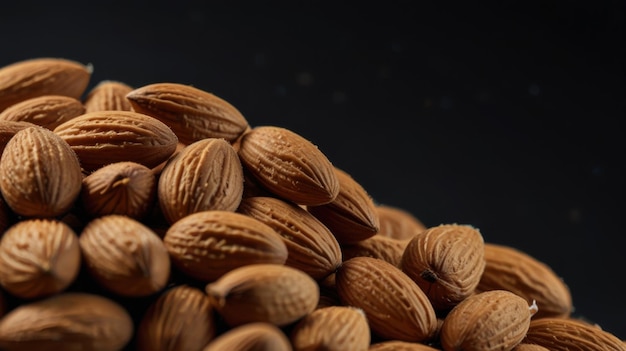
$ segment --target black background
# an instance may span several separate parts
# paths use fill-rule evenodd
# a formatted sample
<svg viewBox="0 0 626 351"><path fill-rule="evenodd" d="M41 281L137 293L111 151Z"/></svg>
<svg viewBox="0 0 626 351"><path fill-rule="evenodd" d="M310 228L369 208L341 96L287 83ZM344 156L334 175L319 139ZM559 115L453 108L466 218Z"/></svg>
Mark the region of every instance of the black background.
<svg viewBox="0 0 626 351"><path fill-rule="evenodd" d="M135 86L164 81L190 84L220 96L238 108L253 126L266 124L291 128L316 144L335 165L351 173L378 202L404 207L429 226L451 222L471 224L479 228L486 241L516 246L551 266L570 286L577 316L583 317L626 340L626 302L623 289L626 264L624 217L624 149L622 120L624 116L624 9L621 0L577 2L507 1L503 4L393 1L346 5L336 2L308 2L248 4L179 1L58 3L13 2L0 7L0 66L28 58L45 56L62 57L94 65L91 85L109 78Z"/></svg>

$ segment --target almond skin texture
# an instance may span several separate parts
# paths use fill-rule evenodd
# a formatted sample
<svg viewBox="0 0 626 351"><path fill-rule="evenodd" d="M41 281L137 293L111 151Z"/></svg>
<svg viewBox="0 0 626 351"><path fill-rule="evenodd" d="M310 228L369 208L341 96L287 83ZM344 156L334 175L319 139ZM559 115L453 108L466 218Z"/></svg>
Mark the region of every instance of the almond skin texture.
<svg viewBox="0 0 626 351"><path fill-rule="evenodd" d="M243 165L258 182L262 186L277 196L301 205L312 206L325 204L334 200L338 194L340 189L339 181L332 164L326 156L316 145L302 136L288 129L275 126L257 126L244 133L241 138L238 153Z"/></svg>
<svg viewBox="0 0 626 351"><path fill-rule="evenodd" d="M136 162L152 168L167 160L174 152L179 140L169 127L158 120L149 116L129 111L98 111L83 114L64 123L55 128L54 132L67 142L76 153L84 170L90 172L110 163L125 161Z"/></svg>
<svg viewBox="0 0 626 351"><path fill-rule="evenodd" d="M5 232L0 240L0 284L5 290L18 297L26 299L31 299L45 297L65 290L76 278L80 269L81 255L77 235L69 226L60 221L49 219L30 219L17 222Z"/></svg>
<svg viewBox="0 0 626 351"><path fill-rule="evenodd" d="M354 257L363 256L378 258L388 262L401 269L401 260L406 244L404 241L399 240L384 236L379 235L375 235L367 239L351 244L345 244L341 246L343 261Z"/></svg>
<svg viewBox="0 0 626 351"><path fill-rule="evenodd" d="M63 95L79 99L85 90L91 77L91 67L69 59L42 57L19 61L0 68L0 112L13 105L24 100L43 95Z"/></svg>
<svg viewBox="0 0 626 351"><path fill-rule="evenodd" d="M397 267L383 260L370 257L355 257L343 262L336 274L335 281L337 292L343 304L357 307L364 311L369 322L372 331L384 339L392 339L413 342L422 342L431 340L434 336L437 329L437 319L433 308L424 292L404 273Z"/></svg>
<svg viewBox="0 0 626 351"><path fill-rule="evenodd" d="M16 213L25 217L43 217L52 218L66 213L74 204L80 193L82 177L79 161L76 155L65 141L51 131L42 127L31 127L18 131L8 142L0 160L0 190L8 206Z"/></svg>
<svg viewBox="0 0 626 351"><path fill-rule="evenodd" d="M157 185L156 177L150 168L135 162L117 162L102 167L83 178L80 199L83 211L92 218L113 214L124 215L139 220L145 217L151 209L156 199Z"/></svg>
<svg viewBox="0 0 626 351"><path fill-rule="evenodd" d="M212 340L216 333L216 327L213 314L213 309L207 295L200 289L186 285L178 285L164 292L148 309L142 318L137 331L137 351L176 351L180 350L201 351Z"/></svg>
<svg viewBox="0 0 626 351"><path fill-rule="evenodd" d="M368 323L364 313L360 310L356 308L348 306L333 306L329 307L317 309L306 316L300 321L295 326L292 330L290 337L294 351L318 350L337 351L343 350L362 351L368 350L370 342L370 331Z"/></svg>
<svg viewBox="0 0 626 351"><path fill-rule="evenodd" d="M414 236L409 242L403 254L400 268L424 290L436 311L447 311L472 294L478 284L485 267L484 250L484 241L480 232L471 226L455 224L443 224L428 229Z"/></svg>
<svg viewBox="0 0 626 351"><path fill-rule="evenodd" d="M379 230L377 234L400 240L409 240L417 234L427 229L427 228L420 220L407 210L394 206L382 204L377 204L376 209L379 220Z"/></svg>
<svg viewBox="0 0 626 351"><path fill-rule="evenodd" d="M610 333L590 324L573 319L565 318L547 317L532 320L523 342L527 343L540 345L552 351L606 351L610 350L619 351L625 351L626 347L621 339Z"/></svg>
<svg viewBox="0 0 626 351"><path fill-rule="evenodd" d="M424 344L393 340L380 342L370 345L368 351L438 351L439 349L434 348L430 346Z"/></svg>
<svg viewBox="0 0 626 351"><path fill-rule="evenodd" d="M302 270L318 281L333 273L342 262L342 257L340 245L329 229L307 211L296 204L272 197L257 196L243 199L237 211L254 218L270 226L284 239L288 252L286 265Z"/></svg>
<svg viewBox="0 0 626 351"><path fill-rule="evenodd" d="M497 289L509 290L525 298L529 304L535 301L538 307L538 311L532 318L555 317L569 317L573 308L571 295L568 287L558 275L547 265L526 253L512 247L490 243L485 243L485 253L486 265L476 291L485 291Z"/></svg>
<svg viewBox="0 0 626 351"><path fill-rule="evenodd" d="M533 310L529 306L525 299L511 292L503 290L494 290L470 296L455 306L445 318L440 333L440 341L445 351L482 351L499 350L508 351L521 342L528 329Z"/></svg>
<svg viewBox="0 0 626 351"><path fill-rule="evenodd" d="M87 269L94 278L108 290L118 295L136 297L147 296L159 291L167 284L170 273L170 262L168 253L161 239L151 230L140 222L121 215L108 215L91 220L82 231L79 240L81 249Z"/></svg>
<svg viewBox="0 0 626 351"><path fill-rule="evenodd" d="M264 322L283 327L300 319L312 312L316 308L319 298L319 289L317 283L307 274L297 269L283 265L275 264L251 264L231 270L216 281L208 284L205 289L216 309L230 327L234 327L253 322Z"/></svg>
<svg viewBox="0 0 626 351"><path fill-rule="evenodd" d="M80 100L72 97L57 95L45 95L25 100L9 107L0 113L0 119L4 120L29 122L46 128L52 130L57 126L73 118L85 113L85 108Z"/></svg>
<svg viewBox="0 0 626 351"><path fill-rule="evenodd" d="M267 225L253 218L239 213L227 211L212 210L199 212L186 216L175 223L166 231L163 241L170 255L173 264L183 273L198 280L207 282L215 280L235 268L254 263L269 263L284 264L288 254L287 248L280 235Z"/></svg>
<svg viewBox="0 0 626 351"><path fill-rule="evenodd" d="M539 345L527 343L520 343L511 350L512 351L549 351L549 349L545 347Z"/></svg>
<svg viewBox="0 0 626 351"><path fill-rule="evenodd" d="M158 198L162 213L170 224L190 214L202 211L213 210L234 211L239 206L243 192L243 172L241 163L233 146L223 139L207 138L188 145L170 159L161 172L158 183Z"/></svg>
<svg viewBox="0 0 626 351"><path fill-rule="evenodd" d="M69 350L114 351L121 350L130 342L134 329L131 317L126 310L113 300L98 295L76 292L74 293L64 293L33 302L20 305L0 319L0 349L13 351L44 350Z"/></svg>
<svg viewBox="0 0 626 351"><path fill-rule="evenodd" d="M109 80L99 81L97 85L90 90L84 102L85 112L104 111L116 110L123 111L133 111L130 102L125 96L134 89L131 86L122 82Z"/></svg>
<svg viewBox="0 0 626 351"><path fill-rule="evenodd" d="M146 85L133 90L126 95L134 111L146 114L155 117L172 128L182 143L189 144L205 138L222 138L232 143L249 127L248 122L238 109L228 102L218 96L192 86L175 83L166 82Z"/></svg>
<svg viewBox="0 0 626 351"><path fill-rule="evenodd" d="M2 153L6 145L11 138L20 130L24 129L28 127L34 127L38 126L30 122L20 121L14 121L0 120L0 156Z"/></svg>
<svg viewBox="0 0 626 351"><path fill-rule="evenodd" d="M354 243L371 237L377 233L379 229L379 221L373 200L362 186L346 172L340 169L336 168L334 170L340 185L340 189L338 195L329 203L318 206L307 206L307 210L328 227L335 236L340 244L345 244Z"/></svg>
<svg viewBox="0 0 626 351"><path fill-rule="evenodd" d="M201 351L291 351L293 350L287 337L282 330L270 323L256 322L252 322L228 330L217 337Z"/></svg>

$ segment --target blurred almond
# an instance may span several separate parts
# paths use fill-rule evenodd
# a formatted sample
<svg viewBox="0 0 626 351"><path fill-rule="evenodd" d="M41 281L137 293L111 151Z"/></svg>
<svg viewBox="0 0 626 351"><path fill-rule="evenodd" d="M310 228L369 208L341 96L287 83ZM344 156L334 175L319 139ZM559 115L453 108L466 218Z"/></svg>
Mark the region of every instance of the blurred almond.
<svg viewBox="0 0 626 351"><path fill-rule="evenodd" d="M67 121L84 113L85 109L81 101L73 97L58 95L44 95L25 100L11 106L0 112L0 120L23 121L32 123L46 128L52 130L62 123Z"/></svg>
<svg viewBox="0 0 626 351"><path fill-rule="evenodd" d="M417 217L407 210L396 206L381 204L377 204L376 209L379 220L379 230L376 234L400 240L409 240L417 234L427 229L427 228Z"/></svg>
<svg viewBox="0 0 626 351"><path fill-rule="evenodd" d="M273 324L261 322L253 322L229 329L218 336L201 351L293 351L289 340L282 330Z"/></svg>
<svg viewBox="0 0 626 351"><path fill-rule="evenodd" d="M370 345L368 351L438 351L439 349L421 343L401 341L397 340L389 340L387 341L377 342Z"/></svg>
<svg viewBox="0 0 626 351"><path fill-rule="evenodd" d="M587 323L568 318L550 317L546 317L531 320L528 330L522 342L539 345L544 347L552 351L625 351L626 347L623 341L613 334L591 325Z"/></svg>
<svg viewBox="0 0 626 351"><path fill-rule="evenodd" d="M85 108L85 112L106 111L116 110L121 111L131 111L132 109L130 102L125 96L134 89L131 86L122 82L110 80L103 80L93 87L88 93L83 104Z"/></svg>
<svg viewBox="0 0 626 351"><path fill-rule="evenodd" d="M403 241L380 235L375 235L371 237L351 244L345 244L341 246L343 261L354 257L365 256L381 259L390 263L400 268L403 253L406 245Z"/></svg>

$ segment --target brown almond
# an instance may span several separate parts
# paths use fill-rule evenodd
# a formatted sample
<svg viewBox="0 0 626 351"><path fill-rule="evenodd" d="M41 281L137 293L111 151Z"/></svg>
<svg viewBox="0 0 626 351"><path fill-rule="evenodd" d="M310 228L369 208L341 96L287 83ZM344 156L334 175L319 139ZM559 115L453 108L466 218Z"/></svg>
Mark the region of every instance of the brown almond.
<svg viewBox="0 0 626 351"><path fill-rule="evenodd" d="M254 218L266 224L275 230L282 238L286 245L288 253L286 265L302 270L317 280L321 279L333 273L342 261L341 249L338 242L329 229L307 211L296 204L272 197L257 196L243 199L237 211Z"/></svg>
<svg viewBox="0 0 626 351"><path fill-rule="evenodd" d="M458 224L442 224L428 229L414 236L407 245L403 253L401 264L401 269L426 292L435 310L442 311L447 311L472 294L479 282L485 266L484 249L484 240L479 230L471 226Z"/></svg>
<svg viewBox="0 0 626 351"><path fill-rule="evenodd" d="M522 342L534 344L542 346L552 351L625 351L626 347L621 339L613 334L588 323L569 318L549 317L532 319L525 337Z"/></svg>
<svg viewBox="0 0 626 351"><path fill-rule="evenodd" d="M520 343L512 349L510 350L513 351L550 351L549 349L540 345L527 343Z"/></svg>
<svg viewBox="0 0 626 351"><path fill-rule="evenodd" d="M299 134L286 128L274 126L257 126L244 133L241 139L238 154L243 165L260 184L277 196L301 205L312 206L328 203L334 200L338 194L340 189L339 182L333 165L322 151L310 141Z"/></svg>
<svg viewBox="0 0 626 351"><path fill-rule="evenodd" d="M377 342L369 346L369 351L438 351L439 349L421 343L409 342L394 340L390 340L388 341Z"/></svg>
<svg viewBox="0 0 626 351"><path fill-rule="evenodd" d="M345 244L354 243L374 236L379 231L379 221L373 200L361 184L360 184L349 174L345 171L335 167L334 171L339 182L340 189L336 197L329 203L316 206L314 205L308 205L306 209L328 227L335 236L340 244Z"/></svg>
<svg viewBox="0 0 626 351"><path fill-rule="evenodd" d="M131 111L132 109L130 102L125 96L134 89L131 86L122 82L110 80L102 80L90 90L87 95L84 102L85 112L106 111L114 110L125 111Z"/></svg>
<svg viewBox="0 0 626 351"><path fill-rule="evenodd" d="M163 289L167 283L170 275L170 262L168 253L163 243L156 233L140 222L129 217L121 215L108 215L94 219L87 223L80 235L79 241L85 264L91 276L109 291L122 296L138 297L151 295Z"/></svg>
<svg viewBox="0 0 626 351"><path fill-rule="evenodd" d="M161 172L158 181L158 199L163 215L170 224L190 214L202 211L213 210L233 211L237 209L242 198L243 188L243 172L241 163L233 146L223 139L213 138L206 138L188 145L170 159Z"/></svg>
<svg viewBox="0 0 626 351"><path fill-rule="evenodd" d="M459 303L446 315L440 333L440 340L444 351L481 351L510 350L522 341L528 329L532 314L536 311L535 306L529 306L525 299L511 292L504 290L493 290L470 296Z"/></svg>
<svg viewBox="0 0 626 351"><path fill-rule="evenodd" d="M546 264L518 249L504 245L485 243L485 255L486 265L476 291L485 291L499 289L511 291L525 298L528 303L535 301L539 310L532 318L555 317L569 317L573 309L572 298L568 287L560 277Z"/></svg>
<svg viewBox="0 0 626 351"><path fill-rule="evenodd" d="M335 282L337 291L343 304L358 307L364 311L369 322L371 331L384 339L392 339L413 342L423 342L430 341L434 336L437 329L437 319L433 308L425 293L420 289L418 285L397 267L388 262L373 257L355 257L343 262L336 273Z"/></svg>
<svg viewBox="0 0 626 351"><path fill-rule="evenodd" d="M283 327L300 319L312 312L316 308L319 298L319 288L316 282L307 274L297 269L280 264L251 264L231 270L214 282L207 284L205 289L217 311L229 326L233 327L252 322L264 322L273 324L279 327Z"/></svg>
<svg viewBox="0 0 626 351"><path fill-rule="evenodd" d="M62 123L67 121L84 113L85 109L81 101L73 97L58 95L44 95L25 100L10 106L0 113L0 120L21 121L29 122L46 128L52 130Z"/></svg>
<svg viewBox="0 0 626 351"><path fill-rule="evenodd" d="M179 140L169 127L153 117L130 111L98 111L82 114L60 125L54 129L55 133L68 143L80 159L81 165L87 172L91 172L107 164L125 161L136 162L152 168L167 160L174 152Z"/></svg>
<svg viewBox="0 0 626 351"><path fill-rule="evenodd" d="M238 109L225 100L213 94L193 86L176 83L165 82L146 85L135 89L126 95L134 111L146 114L156 118L171 127L181 142L188 144L207 138L222 138L232 143L249 127L248 122Z"/></svg>
<svg viewBox="0 0 626 351"><path fill-rule="evenodd" d="M201 351L214 337L216 333L216 325L210 300L202 290L188 285L177 285L165 291L151 304L146 312L141 318L136 337L136 351L176 351L180 350L193 351Z"/></svg>
<svg viewBox="0 0 626 351"><path fill-rule="evenodd" d="M92 67L75 61L62 58L56 58L42 57L18 61L0 68L0 111L24 100L43 95L65 95L79 100L86 88L91 77Z"/></svg>
<svg viewBox="0 0 626 351"><path fill-rule="evenodd" d="M0 321L0 349L21 351L34 350L76 350L107 351L122 350L131 340L134 330L132 319L128 312L116 302L108 298L93 294L77 292L59 294L40 300L20 305L6 314Z"/></svg>
<svg viewBox="0 0 626 351"><path fill-rule="evenodd" d="M51 219L30 219L17 222L6 230L0 240L0 285L13 295L25 299L39 298L58 293L66 289L76 278L79 272L81 261L81 254L76 233L65 223Z"/></svg>
<svg viewBox="0 0 626 351"><path fill-rule="evenodd" d="M282 330L273 324L261 322L252 322L236 327L227 330L218 336L201 351L293 351L290 341Z"/></svg>
<svg viewBox="0 0 626 351"><path fill-rule="evenodd" d="M24 129L28 127L34 127L38 126L30 122L20 121L14 121L0 120L0 156L2 153L6 145L11 138L20 130Z"/></svg>
<svg viewBox="0 0 626 351"><path fill-rule="evenodd" d="M331 307L319 308L307 315L297 323L291 331L290 338L294 351L319 350L337 350L367 351L370 344L370 329L364 313L360 309L348 306L329 306Z"/></svg>
<svg viewBox="0 0 626 351"><path fill-rule="evenodd" d="M173 224L167 231L163 239L164 244L170 255L173 264L183 273L198 280L207 282L217 279L234 268L255 263L269 263L284 264L287 258L288 252L285 244L281 237L270 227L258 220L240 213L216 210L198 212L184 217Z"/></svg>
<svg viewBox="0 0 626 351"><path fill-rule="evenodd" d="M364 256L377 258L388 262L400 268L402 257L406 245L407 244L403 241L380 235L375 235L371 237L351 244L345 244L341 246L343 261L355 257Z"/></svg>
<svg viewBox="0 0 626 351"><path fill-rule="evenodd" d="M51 218L59 216L67 212L74 204L80 193L82 178L82 174L79 161L76 155L69 145L60 137L48 129L38 126L23 129L17 132L7 143L0 159L0 191L7 205L16 213L25 217L44 217Z"/></svg>
<svg viewBox="0 0 626 351"><path fill-rule="evenodd" d="M414 214L403 208L385 204L377 204L376 209L379 220L379 230L377 234L400 240L409 240L417 234L427 229L423 222L417 218Z"/></svg>

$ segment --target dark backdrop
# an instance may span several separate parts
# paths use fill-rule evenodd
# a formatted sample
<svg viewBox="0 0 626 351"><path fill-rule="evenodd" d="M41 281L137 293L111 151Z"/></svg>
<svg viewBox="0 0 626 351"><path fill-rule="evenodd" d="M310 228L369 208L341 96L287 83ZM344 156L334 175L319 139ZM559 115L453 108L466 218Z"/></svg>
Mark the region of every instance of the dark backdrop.
<svg viewBox="0 0 626 351"><path fill-rule="evenodd" d="M91 86L103 79L119 80L135 86L162 81L185 83L210 91L236 105L252 125L271 124L290 128L311 140L339 167L351 173L378 202L404 207L430 226L450 222L471 224L479 228L486 240L516 246L551 266L572 289L575 313L626 339L626 304L622 287L626 264L624 219L623 133L624 101L623 1L580 2L514 1L491 5L389 1L349 6L333 2L300 2L298 6L278 3L226 5L208 2L170 1L135 2L131 1L86 2L77 4L17 2L0 7L0 66L31 57L50 56L70 58L94 66Z"/></svg>

